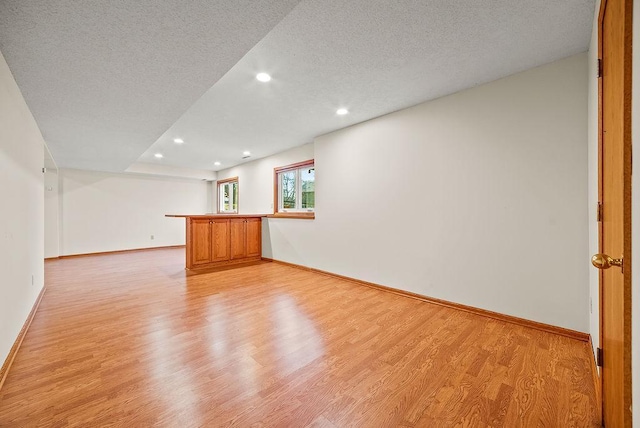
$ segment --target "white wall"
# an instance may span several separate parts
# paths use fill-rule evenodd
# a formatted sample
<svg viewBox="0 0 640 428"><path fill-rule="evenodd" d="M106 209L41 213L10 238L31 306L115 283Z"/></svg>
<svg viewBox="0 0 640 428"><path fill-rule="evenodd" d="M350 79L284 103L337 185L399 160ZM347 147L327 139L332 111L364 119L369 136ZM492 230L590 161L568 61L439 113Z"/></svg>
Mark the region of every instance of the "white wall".
<svg viewBox="0 0 640 428"><path fill-rule="evenodd" d="M597 204L599 199L598 190L598 109L598 85L597 70L598 48L598 17L600 6L600 0L596 0L590 47L588 54L588 205L589 255L599 253L599 244L597 215ZM600 336L599 325L599 270L589 266L589 293L590 297L589 332L591 336L594 352L599 345Z"/></svg>
<svg viewBox="0 0 640 428"><path fill-rule="evenodd" d="M262 255L422 294L585 332L589 330L588 305L587 152L587 54L572 57L317 138L314 145L316 174L316 220L267 219ZM253 178L240 183L240 196L255 194L258 185L261 202L249 208L256 212L271 211L272 170L257 167L243 173ZM280 154L277 160L262 160L270 166L303 160L306 156ZM219 178L236 175L220 171Z"/></svg>
<svg viewBox="0 0 640 428"><path fill-rule="evenodd" d="M44 178L45 193L44 194L44 216L45 220L44 229L44 258L54 258L60 256L59 245L59 200L58 169L47 168Z"/></svg>
<svg viewBox="0 0 640 428"><path fill-rule="evenodd" d="M207 192L206 196L207 200L207 213L214 213L216 209L216 199L215 191L216 187L215 185L216 181L215 180L213 181L207 181ZM216 176L217 178L217 174L216 172Z"/></svg>
<svg viewBox="0 0 640 428"><path fill-rule="evenodd" d="M0 365L4 362L32 307L43 286L44 230L43 218L44 214L43 176L42 171L44 155L44 141L34 119L3 57L0 53L0 199L2 203L0 207Z"/></svg>
<svg viewBox="0 0 640 428"><path fill-rule="evenodd" d="M164 214L202 214L210 211L208 191L210 185L205 181L155 177L130 174L117 174L65 169L60 169L60 247L61 255L80 254L175 245L185 245L185 227L183 219L166 218Z"/></svg>

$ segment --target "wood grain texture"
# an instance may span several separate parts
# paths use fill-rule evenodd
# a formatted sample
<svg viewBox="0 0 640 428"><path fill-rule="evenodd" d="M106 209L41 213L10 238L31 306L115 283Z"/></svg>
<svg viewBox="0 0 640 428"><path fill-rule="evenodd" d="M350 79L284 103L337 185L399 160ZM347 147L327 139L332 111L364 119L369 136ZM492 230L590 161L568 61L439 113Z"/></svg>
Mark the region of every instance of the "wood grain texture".
<svg viewBox="0 0 640 428"><path fill-rule="evenodd" d="M20 347L31 324L46 290L46 287L43 287L38 296L27 318L14 343L0 369L0 390L1 390L5 380Z"/></svg>
<svg viewBox="0 0 640 428"><path fill-rule="evenodd" d="M239 180L237 176L233 177L232 177L224 179L220 179L215 182L219 185L231 182L238 182Z"/></svg>
<svg viewBox="0 0 640 428"><path fill-rule="evenodd" d="M262 218L267 216L267 214L197 214L193 215L185 214L166 214L165 217L174 218L179 218L210 219L210 220L217 219L222 219L245 218Z"/></svg>
<svg viewBox="0 0 640 428"><path fill-rule="evenodd" d="M230 254L232 259L242 259L246 257L246 219L230 219L231 225L231 250Z"/></svg>
<svg viewBox="0 0 640 428"><path fill-rule="evenodd" d="M186 216L186 270L193 270L209 269L224 266L256 261L261 259L261 216L244 216L240 215L226 216L198 216ZM251 251L248 251L248 246L251 246ZM250 222L251 228L247 229ZM250 236L246 235L249 230Z"/></svg>
<svg viewBox="0 0 640 428"><path fill-rule="evenodd" d="M213 259L212 224L211 220L197 218L199 219L187 219L190 223L190 233L186 240L187 246L191 248L191 257L190 264L186 267L194 268L200 265L205 265L211 263Z"/></svg>
<svg viewBox="0 0 640 428"><path fill-rule="evenodd" d="M183 271L183 251L178 249L50 261L46 263L47 291L0 394L0 426L23 427L110 426L198 427L202 426L359 427L446 427L461 426L524 427L598 427L588 343L363 286L344 280L275 263L261 262L237 268L194 274Z"/></svg>
<svg viewBox="0 0 640 428"><path fill-rule="evenodd" d="M211 231L212 253L211 261L217 262L231 260L231 244L232 240L230 238L230 223L237 220L221 219L215 219L211 221Z"/></svg>
<svg viewBox="0 0 640 428"><path fill-rule="evenodd" d="M314 166L314 159L310 159L308 160L299 162L280 167L278 167L274 168L274 173L276 174L294 170L299 169L306 166Z"/></svg>
<svg viewBox="0 0 640 428"><path fill-rule="evenodd" d="M246 257L261 257L262 251L262 223L261 219L256 219L248 218L246 224Z"/></svg>
<svg viewBox="0 0 640 428"><path fill-rule="evenodd" d="M602 404L603 406L602 397L602 385L601 378L594 351L594 347L591 335L589 337L590 361L590 365L592 369L592 373L593 383L595 386L596 395L597 411L600 420L602 420Z"/></svg>
<svg viewBox="0 0 640 428"><path fill-rule="evenodd" d="M632 154L631 134L632 118L631 88L632 84L632 52L633 0L602 0L599 18L599 53L602 60L602 76L599 80L599 101L600 107L599 200L602 204L602 219L599 230L599 240L600 252L624 259L624 269L609 269L600 273L600 345L603 351L602 387L603 409L603 421L605 426L632 427L631 407L632 403L631 306L632 273L631 222L631 182Z"/></svg>
<svg viewBox="0 0 640 428"><path fill-rule="evenodd" d="M277 212L266 217L268 218L281 218L294 219L315 220L315 212L291 212L287 213L283 212Z"/></svg>
<svg viewBox="0 0 640 428"><path fill-rule="evenodd" d="M532 328L586 342L590 340L589 334L569 329L538 322L504 314L470 306L444 300L431 297L365 281L321 270L278 260L263 257L262 260L269 262L273 262L333 277L399 295L471 313L527 327Z"/></svg>

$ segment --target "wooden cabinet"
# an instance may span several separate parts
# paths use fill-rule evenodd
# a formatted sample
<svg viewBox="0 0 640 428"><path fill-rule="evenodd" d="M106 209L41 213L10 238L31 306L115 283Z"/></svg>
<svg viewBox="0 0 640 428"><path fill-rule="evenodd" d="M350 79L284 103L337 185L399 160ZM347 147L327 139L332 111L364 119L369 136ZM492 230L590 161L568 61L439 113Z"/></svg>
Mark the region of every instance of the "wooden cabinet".
<svg viewBox="0 0 640 428"><path fill-rule="evenodd" d="M261 257L261 218L247 218L245 219L235 219L231 220L231 259L236 259Z"/></svg>
<svg viewBox="0 0 640 428"><path fill-rule="evenodd" d="M212 259L211 230L210 219L194 219L191 223L190 233L188 239L191 243L191 257L187 261L188 265L190 263L192 267L210 263Z"/></svg>
<svg viewBox="0 0 640 428"><path fill-rule="evenodd" d="M212 267L228 264L260 260L261 256L261 217L223 216L200 216L196 217L187 217L187 256L186 265L187 269L196 269Z"/></svg>
<svg viewBox="0 0 640 428"><path fill-rule="evenodd" d="M246 219L232 219L231 222L231 259L238 260L246 257Z"/></svg>
<svg viewBox="0 0 640 428"><path fill-rule="evenodd" d="M215 219L211 221L211 231L212 253L211 261L214 262L226 261L230 259L230 247L229 243L230 241L229 232L230 228L228 219Z"/></svg>
<svg viewBox="0 0 640 428"><path fill-rule="evenodd" d="M261 257L261 223L262 223L260 218L248 218L246 224L246 257Z"/></svg>

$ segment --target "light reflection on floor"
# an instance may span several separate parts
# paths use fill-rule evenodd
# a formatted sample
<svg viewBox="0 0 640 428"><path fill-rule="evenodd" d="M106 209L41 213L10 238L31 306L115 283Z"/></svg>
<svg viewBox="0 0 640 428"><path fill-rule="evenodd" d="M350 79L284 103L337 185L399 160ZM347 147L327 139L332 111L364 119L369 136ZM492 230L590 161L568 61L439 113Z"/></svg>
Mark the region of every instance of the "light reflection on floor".
<svg viewBox="0 0 640 428"><path fill-rule="evenodd" d="M324 354L324 343L321 335L314 323L300 308L295 300L287 294L281 294L271 298L271 317L275 322L275 331L279 333L286 332L285 337L281 334L274 334L273 341L274 345L277 349L277 354L282 356L277 362L282 372L291 372Z"/></svg>
<svg viewBox="0 0 640 428"><path fill-rule="evenodd" d="M150 387L161 392L159 396L163 397L164 404L162 414L171 415L171 419L191 424L196 420L199 412L196 405L198 400L194 388L197 383L193 372L193 368L186 363L181 352L175 350L187 350L193 339L189 332L180 332L179 328L174 332L170 319L164 315L157 315L149 324L150 330L146 336L148 347L151 351L151 358L146 362L152 375L150 379L153 383Z"/></svg>

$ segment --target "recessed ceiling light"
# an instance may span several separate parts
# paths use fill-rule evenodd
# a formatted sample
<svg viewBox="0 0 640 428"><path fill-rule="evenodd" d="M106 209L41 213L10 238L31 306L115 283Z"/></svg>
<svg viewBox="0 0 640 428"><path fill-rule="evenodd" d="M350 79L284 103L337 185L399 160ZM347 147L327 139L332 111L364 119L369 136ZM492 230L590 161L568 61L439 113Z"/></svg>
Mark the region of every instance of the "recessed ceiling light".
<svg viewBox="0 0 640 428"><path fill-rule="evenodd" d="M184 140L180 138L176 138L173 140L176 144L180 144L184 143Z"/></svg>
<svg viewBox="0 0 640 428"><path fill-rule="evenodd" d="M245 151L241 154L243 154L243 156L250 156L251 154L251 152L249 151Z"/></svg>
<svg viewBox="0 0 640 428"><path fill-rule="evenodd" d="M257 80L261 81L262 82L268 82L271 80L271 76L269 74L265 73L258 73L256 76Z"/></svg>
<svg viewBox="0 0 640 428"><path fill-rule="evenodd" d="M341 115L345 115L349 113L349 111L345 108L339 108L336 112L336 114Z"/></svg>
<svg viewBox="0 0 640 428"><path fill-rule="evenodd" d="M160 153L156 153L154 156L157 158L163 158L163 155Z"/></svg>
<svg viewBox="0 0 640 428"><path fill-rule="evenodd" d="M221 162L217 161L215 162L214 163L215 166L220 166L221 164Z"/></svg>

